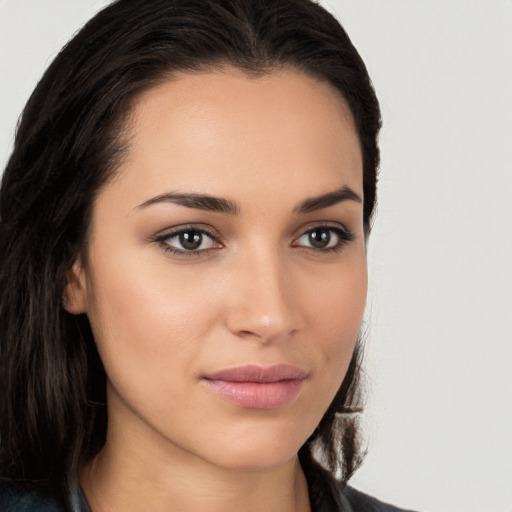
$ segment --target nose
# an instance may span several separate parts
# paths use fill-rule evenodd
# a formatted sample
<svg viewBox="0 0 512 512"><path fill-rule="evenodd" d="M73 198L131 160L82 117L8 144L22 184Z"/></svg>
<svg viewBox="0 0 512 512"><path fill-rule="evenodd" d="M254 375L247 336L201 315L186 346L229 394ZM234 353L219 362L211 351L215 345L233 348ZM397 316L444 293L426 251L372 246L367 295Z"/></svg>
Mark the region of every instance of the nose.
<svg viewBox="0 0 512 512"><path fill-rule="evenodd" d="M233 265L229 305L227 313L227 327L232 333L241 338L257 340L262 343L271 343L287 341L292 335L301 328L301 321L292 271L278 254L278 251L261 251L246 257L242 257Z"/></svg>

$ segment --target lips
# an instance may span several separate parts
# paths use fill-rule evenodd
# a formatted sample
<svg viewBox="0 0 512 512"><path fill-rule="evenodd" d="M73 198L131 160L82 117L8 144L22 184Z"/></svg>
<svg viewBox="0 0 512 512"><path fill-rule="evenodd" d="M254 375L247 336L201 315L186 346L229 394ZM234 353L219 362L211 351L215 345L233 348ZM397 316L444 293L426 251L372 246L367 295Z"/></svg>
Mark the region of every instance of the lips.
<svg viewBox="0 0 512 512"><path fill-rule="evenodd" d="M267 367L263 367L255 365L251 365L236 367L219 371L207 376L206 379L238 382L269 383L290 380L302 380L306 378L307 374L306 372L294 366L285 364L280 364Z"/></svg>
<svg viewBox="0 0 512 512"><path fill-rule="evenodd" d="M249 365L225 369L205 376L203 379L208 388L221 397L243 408L256 409L274 409L284 406L297 395L304 381L307 377L307 372L291 365L281 364L267 367L263 367L255 365Z"/></svg>

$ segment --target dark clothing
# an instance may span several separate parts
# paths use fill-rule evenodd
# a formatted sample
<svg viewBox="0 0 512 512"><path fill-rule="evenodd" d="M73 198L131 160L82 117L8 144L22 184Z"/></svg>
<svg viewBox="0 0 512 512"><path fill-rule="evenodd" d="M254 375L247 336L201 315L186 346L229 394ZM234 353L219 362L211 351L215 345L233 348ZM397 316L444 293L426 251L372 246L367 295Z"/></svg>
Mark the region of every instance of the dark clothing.
<svg viewBox="0 0 512 512"><path fill-rule="evenodd" d="M313 462L303 468L307 481L312 512L413 512L404 510L382 502L336 480L328 472L321 468L319 464Z"/></svg>
<svg viewBox="0 0 512 512"><path fill-rule="evenodd" d="M407 512L391 505L385 504L350 487L339 483L325 474L318 474L313 477L308 476L308 483L312 512ZM46 498L34 491L30 492L24 492L7 480L0 480L0 512L66 512L51 499ZM91 512L79 487L71 497L72 507L69 512Z"/></svg>

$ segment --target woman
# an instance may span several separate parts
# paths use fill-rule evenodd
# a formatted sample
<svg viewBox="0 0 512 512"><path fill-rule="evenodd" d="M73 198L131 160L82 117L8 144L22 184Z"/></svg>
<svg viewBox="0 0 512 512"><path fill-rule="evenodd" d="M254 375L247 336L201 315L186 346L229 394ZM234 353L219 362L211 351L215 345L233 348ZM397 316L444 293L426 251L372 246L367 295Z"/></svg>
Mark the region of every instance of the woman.
<svg viewBox="0 0 512 512"><path fill-rule="evenodd" d="M366 300L366 242L374 209L380 120L379 107L363 62L337 20L309 0L154 0L142 2L118 0L94 17L61 52L44 76L27 104L2 182L0 299L1 385L4 398L0 412L2 493L1 510L223 510L327 511L396 510L345 485L361 460L357 440L359 350L356 342Z"/></svg>

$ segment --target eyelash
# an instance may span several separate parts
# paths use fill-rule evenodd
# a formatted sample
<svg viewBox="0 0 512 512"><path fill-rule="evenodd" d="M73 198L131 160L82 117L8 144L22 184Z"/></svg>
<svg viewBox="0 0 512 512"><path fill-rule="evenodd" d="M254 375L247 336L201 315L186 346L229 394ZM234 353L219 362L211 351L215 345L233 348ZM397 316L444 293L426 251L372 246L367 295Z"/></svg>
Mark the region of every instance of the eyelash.
<svg viewBox="0 0 512 512"><path fill-rule="evenodd" d="M217 234L203 227L199 227L191 225L181 226L156 236L154 242L158 243L165 252L172 255L187 257L197 257L214 249L221 248L222 244L216 240L220 237ZM202 235L207 235L214 243L217 247L213 248L197 250L175 249L167 243L170 239L177 237L182 234L189 233L191 232L198 233Z"/></svg>
<svg viewBox="0 0 512 512"><path fill-rule="evenodd" d="M207 252L223 247L222 243L218 241L219 236L214 232L203 227L189 225L180 227L156 236L153 241L159 244L164 251L169 254L182 257L198 257ZM298 247L318 253L323 253L340 252L344 246L353 241L355 237L352 231L345 227L340 227L339 225L319 224L307 229L291 243L293 247ZM178 249L173 247L168 244L169 240L179 236L191 232L198 233L211 239L216 246L211 248L196 250ZM339 240L331 247L319 248L296 245L296 241L305 236L318 230L333 233Z"/></svg>
<svg viewBox="0 0 512 512"><path fill-rule="evenodd" d="M326 231L335 234L338 240L332 247L319 248L302 246L295 245L296 241L292 242L292 246L297 247L303 247L304 249L308 249L312 251L321 253L340 252L344 247L355 239L354 233L346 227L340 227L339 225L319 224L305 230L296 240L301 238L318 230L321 231Z"/></svg>

